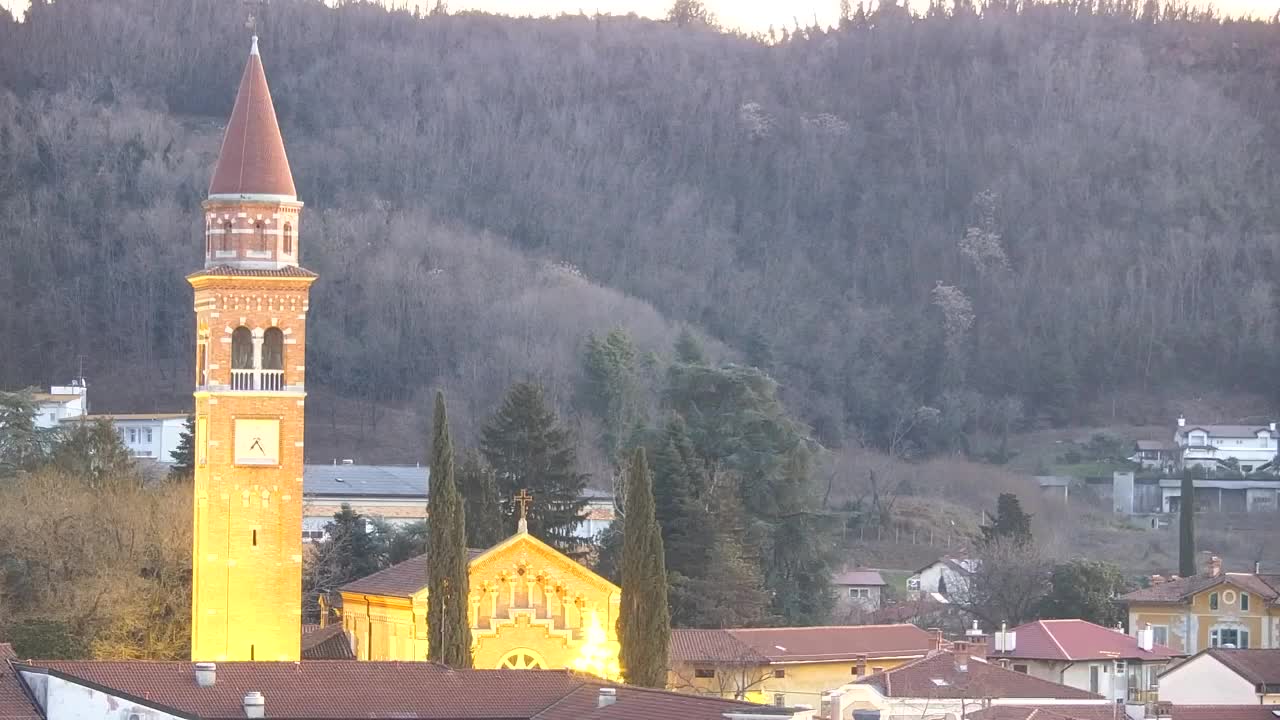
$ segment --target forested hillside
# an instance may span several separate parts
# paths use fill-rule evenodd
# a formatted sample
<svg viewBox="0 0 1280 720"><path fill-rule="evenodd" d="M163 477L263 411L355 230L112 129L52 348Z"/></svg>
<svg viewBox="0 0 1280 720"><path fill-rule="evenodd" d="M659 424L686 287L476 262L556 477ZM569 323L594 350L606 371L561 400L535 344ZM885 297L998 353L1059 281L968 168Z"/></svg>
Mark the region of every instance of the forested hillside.
<svg viewBox="0 0 1280 720"><path fill-rule="evenodd" d="M259 15L260 44L305 213L301 230L303 264L317 271L307 360L313 420L337 424L376 420L379 407L426 413L428 388L448 388L456 429L468 444L512 380L538 377L574 422L591 424L591 409L575 402L586 333L624 326L642 352L668 355L682 325L708 337L712 354L763 368L780 381L784 400L827 447L865 444L906 457L965 447L966 436L1085 420L1091 401L1121 390L1158 396L1174 385L1270 392L1280 363L1276 300L1280 181L1280 27L1100 2L939 7L918 18L892 6L848 17L841 27L754 39L701 27L620 17L523 20L472 14L417 16L365 4L275 0ZM34 6L23 24L0 15L0 388L67 379L83 357L102 410L169 408L188 401L193 321L184 275L200 263L199 208L248 46L242 6L213 0L63 0ZM386 450L366 461L418 459L420 446Z"/></svg>

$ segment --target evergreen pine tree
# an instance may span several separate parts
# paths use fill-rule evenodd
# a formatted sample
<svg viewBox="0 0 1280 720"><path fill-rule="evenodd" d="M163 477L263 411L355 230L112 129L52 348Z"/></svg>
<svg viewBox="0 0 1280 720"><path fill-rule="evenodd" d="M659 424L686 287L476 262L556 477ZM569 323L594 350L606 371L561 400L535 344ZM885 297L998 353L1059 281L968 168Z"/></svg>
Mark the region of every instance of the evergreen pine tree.
<svg viewBox="0 0 1280 720"><path fill-rule="evenodd" d="M469 590L469 568L466 548L465 509L455 481L453 451L450 437L443 393L437 391L434 410L429 503L428 571L427 623L428 627L428 659L455 668L471 668L471 635L467 609Z"/></svg>
<svg viewBox="0 0 1280 720"><path fill-rule="evenodd" d="M688 436L685 423L679 415L674 415L665 428L660 447L655 456L653 470L655 513L662 531L666 570L673 584L680 578L698 577L705 573L709 550L714 540L714 520L711 516L705 489L704 474ZM701 598L680 593L671 596L671 620L677 627L687 623L698 612L685 601L698 602Z"/></svg>
<svg viewBox="0 0 1280 720"><path fill-rule="evenodd" d="M1001 493L998 498L996 518L990 526L981 527L986 543L1001 539L1010 539L1020 544L1030 542L1032 538L1030 522L1032 518L1021 509L1020 501L1014 493Z"/></svg>
<svg viewBox="0 0 1280 720"><path fill-rule="evenodd" d="M75 423L71 430L61 434L50 460L55 467L82 480L91 487L99 487L122 482L141 483L141 478L132 455L110 421L100 418L95 421Z"/></svg>
<svg viewBox="0 0 1280 720"><path fill-rule="evenodd" d="M36 422L38 407L33 396L33 389L29 388L15 393L0 392L0 478L33 469L48 457L50 434L41 431Z"/></svg>
<svg viewBox="0 0 1280 720"><path fill-rule="evenodd" d="M1184 577L1194 576L1197 572L1194 523L1195 497L1194 479L1192 472L1184 471L1181 483L1179 518L1179 572Z"/></svg>
<svg viewBox="0 0 1280 720"><path fill-rule="evenodd" d="M569 432L559 427L555 413L547 406L541 386L523 381L511 387L500 410L482 430L481 452L495 471L507 518L513 512L511 498L521 489L528 489L534 496L527 515L529 532L562 551L571 551L579 544L573 533L580 524L586 501L581 498L588 476L577 471L575 445Z"/></svg>
<svg viewBox="0 0 1280 720"><path fill-rule="evenodd" d="M179 480L184 480L192 478L194 467L194 416L189 416L186 420L184 430L180 433L178 447L170 453L173 463L169 472L170 479Z"/></svg>
<svg viewBox="0 0 1280 720"><path fill-rule="evenodd" d="M504 518L495 474L478 451L469 449L457 471L459 489L465 500L467 544L469 548L486 549L498 544L509 533L504 530Z"/></svg>
<svg viewBox="0 0 1280 720"><path fill-rule="evenodd" d="M326 536L323 548L319 548L317 554L326 558L330 566L327 574L333 587L366 576L380 569L377 547L364 516L353 510L349 504L343 503L331 522L326 524Z"/></svg>
<svg viewBox="0 0 1280 720"><path fill-rule="evenodd" d="M645 687L661 688L665 686L670 632L670 621L667 600L667 582L661 531L655 518L653 489L643 448L637 448L628 469L626 488L626 523L624 532L621 587L622 593L618 624L618 635L621 646L620 660L626 683Z"/></svg>

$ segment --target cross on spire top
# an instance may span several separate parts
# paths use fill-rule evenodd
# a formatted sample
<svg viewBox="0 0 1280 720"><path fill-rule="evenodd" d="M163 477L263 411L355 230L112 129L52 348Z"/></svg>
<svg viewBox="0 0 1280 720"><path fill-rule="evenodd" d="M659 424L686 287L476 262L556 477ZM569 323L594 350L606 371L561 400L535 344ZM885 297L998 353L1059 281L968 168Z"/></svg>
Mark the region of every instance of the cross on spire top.
<svg viewBox="0 0 1280 720"><path fill-rule="evenodd" d="M527 511L528 505L533 501L533 497L526 488L522 488L518 494L514 497L514 501L520 506L520 512L518 524L518 533L528 533L527 518Z"/></svg>

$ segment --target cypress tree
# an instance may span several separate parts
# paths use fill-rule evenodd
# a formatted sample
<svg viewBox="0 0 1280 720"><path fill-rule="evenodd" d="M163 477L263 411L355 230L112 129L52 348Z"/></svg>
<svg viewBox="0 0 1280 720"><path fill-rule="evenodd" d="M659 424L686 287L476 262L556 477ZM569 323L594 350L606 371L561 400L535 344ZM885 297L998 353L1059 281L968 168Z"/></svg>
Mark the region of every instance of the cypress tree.
<svg viewBox="0 0 1280 720"><path fill-rule="evenodd" d="M494 471L477 451L469 449L458 471L458 486L465 500L467 547L486 549L498 544L505 536L500 496Z"/></svg>
<svg viewBox="0 0 1280 720"><path fill-rule="evenodd" d="M467 608L469 589L469 569L466 549L465 510L455 481L453 454L443 393L437 392L434 412L429 502L428 579L428 660L457 668L471 668L471 637Z"/></svg>
<svg viewBox="0 0 1280 720"><path fill-rule="evenodd" d="M624 531L621 582L622 595L618 623L618 634L621 645L620 665L626 682L637 686L659 688L665 687L670 627L667 599L667 582L661 531L655 518L653 489L643 448L637 448L628 471L625 500L626 522Z"/></svg>
<svg viewBox="0 0 1280 720"><path fill-rule="evenodd" d="M581 522L586 503L582 496L588 476L577 471L574 443L570 433L559 426L555 413L548 407L541 386L523 381L512 387L498 413L482 431L481 452L495 472L508 517L512 512L511 499L521 488L533 493L533 502L527 510L529 532L563 552L572 552L580 543L573 533Z"/></svg>
<svg viewBox="0 0 1280 720"><path fill-rule="evenodd" d="M1181 483L1181 494L1179 516L1180 523L1179 544L1179 572L1184 577L1190 577L1197 573L1194 525L1195 491L1194 486L1194 480L1190 472L1184 471Z"/></svg>

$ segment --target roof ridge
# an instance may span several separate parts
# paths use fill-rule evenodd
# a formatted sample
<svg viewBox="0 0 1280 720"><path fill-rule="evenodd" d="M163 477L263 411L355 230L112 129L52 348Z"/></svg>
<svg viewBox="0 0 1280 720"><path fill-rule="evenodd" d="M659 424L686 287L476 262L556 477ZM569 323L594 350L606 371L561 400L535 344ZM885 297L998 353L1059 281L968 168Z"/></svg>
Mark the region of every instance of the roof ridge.
<svg viewBox="0 0 1280 720"><path fill-rule="evenodd" d="M747 628L722 628L726 631L733 632L775 631L788 630L820 630L843 629L886 628L909 627L919 629L909 623L882 623L880 624L858 625L831 625L797 626L761 627Z"/></svg>

